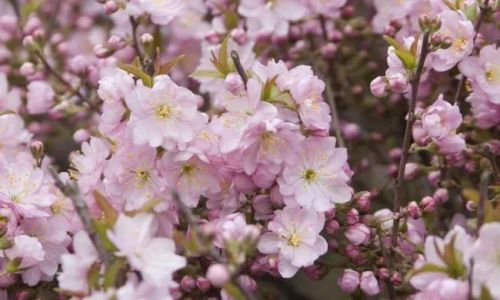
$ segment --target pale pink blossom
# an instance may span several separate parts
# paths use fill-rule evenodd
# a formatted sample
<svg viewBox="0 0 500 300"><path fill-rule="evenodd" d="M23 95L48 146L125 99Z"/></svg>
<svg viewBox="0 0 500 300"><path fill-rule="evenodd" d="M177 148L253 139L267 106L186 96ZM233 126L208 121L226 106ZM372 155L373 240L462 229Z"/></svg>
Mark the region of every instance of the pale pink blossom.
<svg viewBox="0 0 500 300"><path fill-rule="evenodd" d="M291 88L291 94L298 105L298 111L302 122L307 129L329 131L331 119L330 113L330 109L327 103L323 99L322 94L325 88L325 82L314 76L304 76L304 77L296 80Z"/></svg>
<svg viewBox="0 0 500 300"><path fill-rule="evenodd" d="M325 239L319 234L323 228L325 220L324 215L308 209L296 207L287 207L282 210L276 212L273 220L268 223L268 228L270 232L264 233L261 237L258 244L258 250L265 254L277 254L279 258L278 268L281 275L286 278L293 277L299 268L312 265L316 259L327 251L327 244Z"/></svg>
<svg viewBox="0 0 500 300"><path fill-rule="evenodd" d="M80 153L75 153L71 158L71 162L72 166L77 172L78 183L81 190L86 193L95 188L97 183L100 179L103 171L106 165L107 159L110 154L110 146L105 140L95 137L91 137L90 141L82 144Z"/></svg>
<svg viewBox="0 0 500 300"><path fill-rule="evenodd" d="M154 23L158 25L166 25L172 21L176 17L182 14L185 8L185 1L181 0L157 0L153 1L149 0L132 0L127 3L126 12L133 16L139 16L145 14L149 15Z"/></svg>
<svg viewBox="0 0 500 300"><path fill-rule="evenodd" d="M192 92L185 88L177 85L166 75L162 75L154 78L154 84L152 88L142 85L138 85L131 93L126 96L126 102L131 112L131 116L128 125L132 129L134 143L138 145L148 145L152 147L163 146L168 149L172 149L178 143L187 143L193 139L195 132L193 126L199 122L203 122L201 115L197 110L197 97Z"/></svg>
<svg viewBox="0 0 500 300"><path fill-rule="evenodd" d="M16 268L17 272L20 272L24 282L31 286L35 285L39 281L32 280L30 272L30 268L34 267L41 263L44 259L46 254L40 242L36 237L32 237L25 235L19 235L14 238L13 247L8 249L4 250L5 256L11 261L16 260L20 264L16 264Z"/></svg>
<svg viewBox="0 0 500 300"><path fill-rule="evenodd" d="M381 292L380 287L378 281L372 271L366 271L361 274L360 284L360 288L365 294L371 296L376 295Z"/></svg>
<svg viewBox="0 0 500 300"><path fill-rule="evenodd" d="M361 223L358 223L351 226L345 231L345 235L348 240L353 244L356 245L365 244L369 242L370 235L370 231L369 227Z"/></svg>
<svg viewBox="0 0 500 300"><path fill-rule="evenodd" d="M105 68L101 73L101 77L97 91L98 94L101 99L106 102L123 101L128 93L132 91L135 85L133 78L126 72L120 69L114 68Z"/></svg>
<svg viewBox="0 0 500 300"><path fill-rule="evenodd" d="M140 271L145 281L158 286L175 287L176 283L173 280L173 273L182 268L186 265L186 258L175 254L175 244L172 240L162 237L154 237L157 230L157 226L151 214L141 214L131 217L121 214L118 218L113 230L108 232L108 237L118 249L116 255L126 257L132 268L138 271Z"/></svg>
<svg viewBox="0 0 500 300"><path fill-rule="evenodd" d="M88 273L92 265L98 261L98 254L88 235L85 231L80 231L73 236L73 246L74 254L63 254L61 257L62 267L62 271L58 276L59 287L62 289L77 293L87 293L89 288L88 283Z"/></svg>
<svg viewBox="0 0 500 300"><path fill-rule="evenodd" d="M498 243L500 236L500 223L496 222L484 224L479 231L479 236L472 250L472 256L474 260L473 278L475 286L475 292L476 296L479 296L480 286L482 285L487 288L494 299L500 298L500 288L498 284L500 281L500 246Z"/></svg>
<svg viewBox="0 0 500 300"><path fill-rule="evenodd" d="M428 136L438 140L450 136L460 125L462 121L462 116L457 104L452 105L443 99L443 95L440 95L436 101L429 107L425 111L422 116L422 125Z"/></svg>
<svg viewBox="0 0 500 300"><path fill-rule="evenodd" d="M347 163L347 153L345 148L335 148L335 138L331 137L320 138L318 137L312 137L305 140L298 150L298 157L296 161L290 164L286 164L282 174L278 179L281 193L290 200L295 201L304 207L313 209L320 212L324 212L334 207L334 203L345 203L351 200L352 190L347 184L350 178L344 168Z"/></svg>
<svg viewBox="0 0 500 300"><path fill-rule="evenodd" d="M21 96L18 90L13 89L9 89L9 84L7 80L7 76L4 72L0 72L0 111L11 110L16 113L21 104Z"/></svg>

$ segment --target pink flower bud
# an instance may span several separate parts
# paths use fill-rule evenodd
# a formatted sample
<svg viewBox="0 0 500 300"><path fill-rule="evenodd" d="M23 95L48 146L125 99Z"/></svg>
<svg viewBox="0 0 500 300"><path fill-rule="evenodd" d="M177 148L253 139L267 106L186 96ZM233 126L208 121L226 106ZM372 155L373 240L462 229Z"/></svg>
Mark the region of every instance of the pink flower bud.
<svg viewBox="0 0 500 300"><path fill-rule="evenodd" d="M15 15L7 14L0 17L0 29L2 29L2 30L10 33L13 34L16 32L17 28L17 18Z"/></svg>
<svg viewBox="0 0 500 300"><path fill-rule="evenodd" d="M232 30L230 34L231 38L239 44L243 44L246 43L247 39L247 35L245 30L241 28L236 28Z"/></svg>
<svg viewBox="0 0 500 300"><path fill-rule="evenodd" d="M358 287L360 283L360 278L359 273L351 269L345 269L343 273L339 278L338 280L338 284L342 290L346 293L353 293Z"/></svg>
<svg viewBox="0 0 500 300"><path fill-rule="evenodd" d="M394 93L403 93L407 91L409 86L409 83L407 77L400 73L391 74L388 78L389 85L391 89Z"/></svg>
<svg viewBox="0 0 500 300"><path fill-rule="evenodd" d="M327 233L333 235L339 228L340 227L337 221L335 220L329 220L326 225L326 229Z"/></svg>
<svg viewBox="0 0 500 300"><path fill-rule="evenodd" d="M407 205L408 215L414 219L417 219L421 217L421 213L422 213L419 206L418 205L414 200Z"/></svg>
<svg viewBox="0 0 500 300"><path fill-rule="evenodd" d="M402 284L402 280L401 276L399 272L394 272L390 278L390 281L396 286L400 286Z"/></svg>
<svg viewBox="0 0 500 300"><path fill-rule="evenodd" d="M405 168L404 175L404 179L406 180L410 180L415 179L418 174L420 170L420 168L418 164L416 163L407 163Z"/></svg>
<svg viewBox="0 0 500 300"><path fill-rule="evenodd" d="M401 156L401 148L392 148L389 152L389 156L392 160L396 161L400 161L399 160Z"/></svg>
<svg viewBox="0 0 500 300"><path fill-rule="evenodd" d="M27 34L32 34L38 29L42 27L41 20L36 17L33 17L29 18L24 27L24 33Z"/></svg>
<svg viewBox="0 0 500 300"><path fill-rule="evenodd" d="M221 287L225 285L230 279L231 276L226 266L221 264L213 264L208 268L206 276L207 278L213 286L217 287Z"/></svg>
<svg viewBox="0 0 500 300"><path fill-rule="evenodd" d="M33 75L36 71L35 66L33 63L29 62L24 62L20 69L20 74L26 77Z"/></svg>
<svg viewBox="0 0 500 300"><path fill-rule="evenodd" d="M104 45L100 44L96 44L94 47L94 54L99 58L105 58L109 56L111 54L110 49L106 48Z"/></svg>
<svg viewBox="0 0 500 300"><path fill-rule="evenodd" d="M82 143L86 141L90 138L90 134L86 129L80 128L82 129L78 129L73 135L73 140L78 143Z"/></svg>
<svg viewBox="0 0 500 300"><path fill-rule="evenodd" d="M240 75L236 73L231 73L227 75L225 79L224 84L225 89L232 93L232 94L236 94L244 90L244 84L242 79Z"/></svg>
<svg viewBox="0 0 500 300"><path fill-rule="evenodd" d="M351 141L358 139L360 137L361 131L360 127L357 124L353 123L348 123L341 126L341 130L343 135L346 140Z"/></svg>
<svg viewBox="0 0 500 300"><path fill-rule="evenodd" d="M351 226L346 230L345 235L348 240L353 244L356 245L365 244L369 242L370 238L370 229L365 225L361 223L357 223L357 224Z"/></svg>
<svg viewBox="0 0 500 300"><path fill-rule="evenodd" d="M328 59L330 59L334 57L337 52L338 46L333 43L327 43L320 48L320 52L323 58Z"/></svg>
<svg viewBox="0 0 500 300"><path fill-rule="evenodd" d="M202 292L206 292L210 290L211 289L211 285L209 280L203 277L198 277L196 280L196 285Z"/></svg>
<svg viewBox="0 0 500 300"><path fill-rule="evenodd" d="M436 200L433 198L429 196L426 196L421 200L420 205L425 213L431 213L434 211L436 204Z"/></svg>
<svg viewBox="0 0 500 300"><path fill-rule="evenodd" d="M221 40L221 38L219 34L214 30L211 30L205 34L205 40L211 44L218 44Z"/></svg>
<svg viewBox="0 0 500 300"><path fill-rule="evenodd" d="M434 193L433 198L439 203L443 203L447 201L448 201L449 197L448 192L448 190L444 188L438 188Z"/></svg>
<svg viewBox="0 0 500 300"><path fill-rule="evenodd" d="M358 208L361 212L368 212L370 208L371 200L371 193L367 192L362 195L356 200L356 204Z"/></svg>
<svg viewBox="0 0 500 300"><path fill-rule="evenodd" d="M378 281L374 275L372 271L366 271L361 274L360 287L363 292L367 295L372 296L377 294L380 293L380 289Z"/></svg>
<svg viewBox="0 0 500 300"><path fill-rule="evenodd" d="M238 277L238 281L243 288L244 289L251 292L255 292L257 289L257 284L255 280L251 277L247 275L241 275Z"/></svg>
<svg viewBox="0 0 500 300"><path fill-rule="evenodd" d="M439 182L441 176L441 172L439 171L431 171L427 176L427 178L432 185L437 186Z"/></svg>
<svg viewBox="0 0 500 300"><path fill-rule="evenodd" d="M346 220L349 225L351 225L355 224L359 222L359 211L353 208L349 210L346 215Z"/></svg>
<svg viewBox="0 0 500 300"><path fill-rule="evenodd" d="M192 276L188 276L190 275L185 275L181 280L180 285L183 291L184 290L185 292L189 292L191 291L196 287L196 283Z"/></svg>
<svg viewBox="0 0 500 300"><path fill-rule="evenodd" d="M120 37L116 35L114 35L110 37L107 42L110 47L114 50L118 50L123 49L126 45L125 41Z"/></svg>
<svg viewBox="0 0 500 300"><path fill-rule="evenodd" d="M388 91L389 87L387 80L384 76L380 76L378 77L377 77L372 81L370 85L370 89L373 95L377 97L382 97L386 96Z"/></svg>
<svg viewBox="0 0 500 300"><path fill-rule="evenodd" d="M358 246L350 244L348 245L347 245L345 249L345 253L349 258L354 259L360 255L361 250Z"/></svg>
<svg viewBox="0 0 500 300"><path fill-rule="evenodd" d="M377 276L382 280L384 280L389 279L390 275L390 271L386 268L379 268L377 272Z"/></svg>
<svg viewBox="0 0 500 300"><path fill-rule="evenodd" d="M106 1L103 6L106 14L110 15L111 14L112 14L118 10L118 6L116 2L114 1Z"/></svg>

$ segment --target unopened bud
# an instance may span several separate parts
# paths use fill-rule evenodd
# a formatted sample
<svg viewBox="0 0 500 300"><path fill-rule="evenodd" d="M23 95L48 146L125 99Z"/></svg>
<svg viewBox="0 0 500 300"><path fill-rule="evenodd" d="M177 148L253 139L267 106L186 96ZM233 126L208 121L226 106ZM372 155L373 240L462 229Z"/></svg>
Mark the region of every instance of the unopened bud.
<svg viewBox="0 0 500 300"><path fill-rule="evenodd" d="M247 39L247 35L245 30L241 28L236 28L232 30L230 34L231 38L239 44L243 44L246 43Z"/></svg>
<svg viewBox="0 0 500 300"><path fill-rule="evenodd" d="M33 157L36 160L38 168L40 166L42 161L44 157L44 146L42 142L37 140L34 141L30 143L30 150Z"/></svg>
<svg viewBox="0 0 500 300"><path fill-rule="evenodd" d="M213 264L208 268L206 276L207 278L213 286L217 287L221 287L223 286L230 280L231 276L229 271L225 265L221 264Z"/></svg>
<svg viewBox="0 0 500 300"><path fill-rule="evenodd" d="M451 47L453 43L453 41L451 37L446 37L442 40L441 44L441 48L443 49L447 49Z"/></svg>
<svg viewBox="0 0 500 300"><path fill-rule="evenodd" d="M188 276L190 275L185 275L181 280L180 285L181 289L185 291L186 292L190 292L196 287L196 283L192 276Z"/></svg>
<svg viewBox="0 0 500 300"><path fill-rule="evenodd" d="M432 213L435 209L436 204L436 200L428 195L421 200L420 205L425 213Z"/></svg>
<svg viewBox="0 0 500 300"><path fill-rule="evenodd" d="M400 286L402 284L402 280L401 276L399 272L395 272L391 275L390 279L391 283L395 286Z"/></svg>
<svg viewBox="0 0 500 300"><path fill-rule="evenodd" d="M411 218L416 219L420 218L422 213L420 208L416 202L414 200L407 205L408 214Z"/></svg>
<svg viewBox="0 0 500 300"><path fill-rule="evenodd" d="M387 95L389 89L389 85L387 79L383 76L379 76L372 81L370 85L370 89L373 95L377 97L383 97Z"/></svg>
<svg viewBox="0 0 500 300"><path fill-rule="evenodd" d="M210 290L211 286L210 281L207 279L203 277L198 277L196 280L196 285L202 292L206 292Z"/></svg>
<svg viewBox="0 0 500 300"><path fill-rule="evenodd" d="M106 14L110 15L111 14L112 14L118 10L118 6L116 2L114 1L106 1L103 6Z"/></svg>
<svg viewBox="0 0 500 300"><path fill-rule="evenodd" d="M359 222L359 211L353 208L349 210L346 215L346 220L349 225L351 225L355 224Z"/></svg>
<svg viewBox="0 0 500 300"><path fill-rule="evenodd" d="M29 62L25 62L20 68L20 74L23 76L27 77L32 75L35 74L36 70L35 66L33 63Z"/></svg>

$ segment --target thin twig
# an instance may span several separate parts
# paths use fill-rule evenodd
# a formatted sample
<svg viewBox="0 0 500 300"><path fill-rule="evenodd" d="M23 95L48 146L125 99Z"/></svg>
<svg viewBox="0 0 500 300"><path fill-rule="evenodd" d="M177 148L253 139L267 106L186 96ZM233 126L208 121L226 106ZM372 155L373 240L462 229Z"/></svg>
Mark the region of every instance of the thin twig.
<svg viewBox="0 0 500 300"><path fill-rule="evenodd" d="M184 204L180 198L179 194L173 191L173 198L181 214L185 219L185 220L194 231L195 232L199 232L195 229L199 226L198 225L196 216L194 216L189 208ZM248 300L257 300L257 298L249 291L244 288L241 284L236 277L241 272L237 271L232 277L232 282L243 294ZM226 263L224 258L212 247L211 248L210 255L219 263L224 264Z"/></svg>
<svg viewBox="0 0 500 300"><path fill-rule="evenodd" d="M500 169L497 163L496 158L494 154L491 150L489 146L487 146L484 151L492 167L494 176L497 181L500 181Z"/></svg>
<svg viewBox="0 0 500 300"><path fill-rule="evenodd" d="M340 125L338 112L336 103L336 99L332 88L330 80L327 79L325 83L325 89L327 101L329 104L331 112L332 118L332 124L334 128L336 138L340 147L345 147L345 143L342 136Z"/></svg>
<svg viewBox="0 0 500 300"><path fill-rule="evenodd" d="M64 195L71 199L74 207L81 220L85 230L88 234L92 241L98 253L98 256L105 266L109 266L111 261L110 254L106 249L102 241L97 234L88 207L79 190L75 183L67 184L63 183L58 174L53 168L50 168L49 171L55 182L55 184L61 191Z"/></svg>
<svg viewBox="0 0 500 300"><path fill-rule="evenodd" d="M390 255L387 252L387 250L384 244L381 227L379 225L377 228L377 233L380 246L383 256L385 259L387 263L388 268L391 270L393 269L392 259ZM389 294L389 298L392 299L396 299L395 289L393 283L389 280L391 279L386 279L385 281L384 279Z"/></svg>
<svg viewBox="0 0 500 300"><path fill-rule="evenodd" d="M231 52L231 57L238 73L242 80L246 89L247 86L247 83L248 79L245 71L242 65L238 54L237 51L233 50Z"/></svg>
<svg viewBox="0 0 500 300"><path fill-rule="evenodd" d="M132 28L132 46L134 49L138 57L142 68L145 70L145 66L144 57L140 49L138 40L137 35L138 22L137 21L133 16L130 16L129 20Z"/></svg>
<svg viewBox="0 0 500 300"><path fill-rule="evenodd" d="M426 58L429 52L429 40L430 32L425 32L423 39L417 68L415 74L410 82L411 86L411 96L406 124L403 141L401 158L400 159L397 176L394 186L395 186L395 193L393 206L393 210L396 215L400 213L402 198L402 182L404 179L404 174L409 153L409 149L411 144L412 135L411 133L413 124L415 120L415 111L419 87L423 69ZM396 249L399 230L399 217L394 220L391 246Z"/></svg>
<svg viewBox="0 0 500 300"><path fill-rule="evenodd" d="M475 44L479 31L483 22L484 16L485 16L488 9L489 4L489 0L485 0L484 4L480 6L480 14L478 20L475 25L474 30L475 30L475 34L473 38L473 44ZM466 77L462 75L462 76L456 90L454 97L453 103L458 103L459 100L466 81Z"/></svg>
<svg viewBox="0 0 500 300"><path fill-rule="evenodd" d="M40 51L36 50L34 53L39 59L47 70L50 73L73 94L77 96L83 102L87 103L94 111L98 111L98 109L93 102L88 99L83 95L79 89L75 89L72 85L53 68L44 56Z"/></svg>
<svg viewBox="0 0 500 300"><path fill-rule="evenodd" d="M486 170L482 172L480 179L480 184L479 188L480 196L478 205L477 210L477 230L478 232L484 222L485 216L485 209L486 201L488 201L488 188L491 172L488 170Z"/></svg>

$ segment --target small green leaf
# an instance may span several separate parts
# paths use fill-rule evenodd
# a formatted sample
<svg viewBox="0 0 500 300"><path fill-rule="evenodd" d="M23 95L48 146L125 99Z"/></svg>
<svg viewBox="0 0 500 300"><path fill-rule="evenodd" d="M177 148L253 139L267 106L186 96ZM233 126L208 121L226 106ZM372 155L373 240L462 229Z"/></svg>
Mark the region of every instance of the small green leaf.
<svg viewBox="0 0 500 300"><path fill-rule="evenodd" d="M107 250L111 252L115 252L117 250L113 243L108 239L107 233L110 228L110 226L103 220L93 220L94 227L96 231L97 236L102 240L103 245L106 249Z"/></svg>
<svg viewBox="0 0 500 300"><path fill-rule="evenodd" d="M489 291L486 287L482 286L481 291L481 292L480 296L478 300L494 300L494 299L491 295Z"/></svg>
<svg viewBox="0 0 500 300"><path fill-rule="evenodd" d="M404 66L409 70L411 70L415 69L416 65L416 58L408 50L400 49L398 50L396 50L395 53L399 59L403 62Z"/></svg>
<svg viewBox="0 0 500 300"><path fill-rule="evenodd" d="M447 0L442 0L445 5L449 7L448 8L452 10L456 10L457 8L455 4Z"/></svg>
<svg viewBox="0 0 500 300"><path fill-rule="evenodd" d="M168 74L181 60L185 58L185 55L180 55L176 57L161 65L155 75Z"/></svg>
<svg viewBox="0 0 500 300"><path fill-rule="evenodd" d="M219 52L218 60L223 70L224 70L223 74L226 75L230 72L230 66L228 60L229 59L228 52L228 48L229 36L227 36L223 41L220 47Z"/></svg>
<svg viewBox="0 0 500 300"><path fill-rule="evenodd" d="M199 70L197 71L196 71L189 76L194 77L202 77L219 78L224 78L224 76L220 73L216 71L210 70Z"/></svg>
<svg viewBox="0 0 500 300"><path fill-rule="evenodd" d="M107 225L113 226L116 222L118 215L116 211L112 206L102 194L96 190L92 193L93 195L95 200L104 215L104 220L109 224Z"/></svg>
<svg viewBox="0 0 500 300"><path fill-rule="evenodd" d="M133 75L144 83L145 86L152 87L153 85L153 79L149 75L139 68L133 65L127 64L119 64L118 67L123 70Z"/></svg>
<svg viewBox="0 0 500 300"><path fill-rule="evenodd" d="M127 261L123 258L116 258L107 269L105 275L104 274L103 286L105 289L116 286L116 282L117 283L124 279L123 276L124 275L127 268Z"/></svg>
<svg viewBox="0 0 500 300"><path fill-rule="evenodd" d="M225 285L224 286L224 290L231 296L236 300L245 300L246 298L245 296L239 288L233 283L230 282Z"/></svg>
<svg viewBox="0 0 500 300"><path fill-rule="evenodd" d="M404 48L398 41L391 37L387 35L383 35L384 40L387 42L397 50L401 49L405 49Z"/></svg>
<svg viewBox="0 0 500 300"><path fill-rule="evenodd" d="M100 287L99 283L101 266L97 263L96 263L91 266L87 272L87 276L88 286L93 290L100 290Z"/></svg>
<svg viewBox="0 0 500 300"><path fill-rule="evenodd" d="M463 10L464 14L467 18L468 20L472 21L476 20L476 19L478 15L478 5L479 4L475 3L471 5L465 5L464 9Z"/></svg>
<svg viewBox="0 0 500 300"><path fill-rule="evenodd" d="M433 264L427 263L420 268L411 272L410 275L410 276L414 276L422 273L433 272L443 273L447 273L447 268Z"/></svg>

